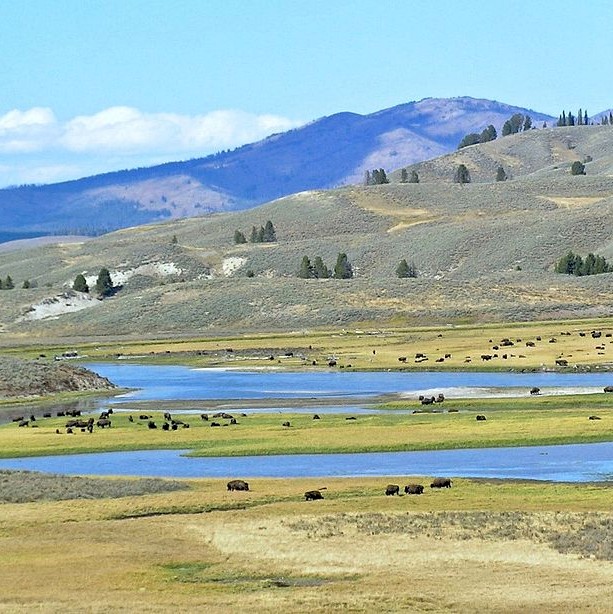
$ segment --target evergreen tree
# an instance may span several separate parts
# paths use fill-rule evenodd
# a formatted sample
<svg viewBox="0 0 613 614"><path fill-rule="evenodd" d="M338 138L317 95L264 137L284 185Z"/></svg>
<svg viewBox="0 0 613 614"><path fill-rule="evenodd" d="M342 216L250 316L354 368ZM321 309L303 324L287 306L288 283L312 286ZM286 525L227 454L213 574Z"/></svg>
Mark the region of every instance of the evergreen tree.
<svg viewBox="0 0 613 614"><path fill-rule="evenodd" d="M247 243L247 240L245 236L241 231L237 229L234 234L234 243L237 244L243 244Z"/></svg>
<svg viewBox="0 0 613 614"><path fill-rule="evenodd" d="M176 235L173 235L171 239L171 243L172 245L176 245L178 244L178 240Z"/></svg>
<svg viewBox="0 0 613 614"><path fill-rule="evenodd" d="M263 242L276 242L276 232L273 224L269 219L264 226L263 233Z"/></svg>
<svg viewBox="0 0 613 614"><path fill-rule="evenodd" d="M575 118L569 110L567 117L567 126L575 126Z"/></svg>
<svg viewBox="0 0 613 614"><path fill-rule="evenodd" d="M457 169L454 176L454 182L462 185L466 183L470 183L471 181L470 174L468 169L465 164L460 164Z"/></svg>
<svg viewBox="0 0 613 614"><path fill-rule="evenodd" d="M586 109L584 112L584 122L583 120L584 125L589 125L589 121L587 111Z"/></svg>
<svg viewBox="0 0 613 614"><path fill-rule="evenodd" d="M407 183L408 179L408 173L406 168L402 168L401 171L400 178L400 182L403 183Z"/></svg>
<svg viewBox="0 0 613 614"><path fill-rule="evenodd" d="M367 186L372 185L372 181L371 174L369 170L366 170L364 176L364 185Z"/></svg>
<svg viewBox="0 0 613 614"><path fill-rule="evenodd" d="M264 240L265 230L263 226L260 226L259 230L257 232L257 238L256 242L260 243L264 242Z"/></svg>
<svg viewBox="0 0 613 614"><path fill-rule="evenodd" d="M492 141L497 138L497 132L494 126L490 124L481 132L479 139L479 143L484 143Z"/></svg>
<svg viewBox="0 0 613 614"><path fill-rule="evenodd" d="M104 297L109 296L113 293L113 283L110 274L109 270L106 268L102 268L99 273L97 278L96 285L96 292L100 295Z"/></svg>
<svg viewBox="0 0 613 614"><path fill-rule="evenodd" d="M410 183L419 183L419 177L417 171L413 170L412 170L410 175L409 182Z"/></svg>
<svg viewBox="0 0 613 614"><path fill-rule="evenodd" d="M385 170L382 168L378 169L374 169L371 174L371 183L375 185L388 184L389 182Z"/></svg>
<svg viewBox="0 0 613 614"><path fill-rule="evenodd" d="M250 243L257 243L258 241L258 231L256 227L254 226L253 225L251 232L250 239Z"/></svg>
<svg viewBox="0 0 613 614"><path fill-rule="evenodd" d="M7 275L3 285L3 289L12 289L14 288L14 284L12 279L10 275Z"/></svg>
<svg viewBox="0 0 613 614"><path fill-rule="evenodd" d="M532 120L530 116L526 116L524 120L523 127L523 131L529 131L532 127Z"/></svg>
<svg viewBox="0 0 613 614"><path fill-rule="evenodd" d="M458 150L459 149L476 144L481 142L479 134L475 133L469 133L463 137L458 146Z"/></svg>
<svg viewBox="0 0 613 614"><path fill-rule="evenodd" d="M298 277L304 279L309 279L315 277L313 270L313 266L312 266L309 258L305 255L302 260L298 274Z"/></svg>
<svg viewBox="0 0 613 614"><path fill-rule="evenodd" d="M501 165L497 167L496 180L498 182L502 181L506 181L508 177L503 167Z"/></svg>
<svg viewBox="0 0 613 614"><path fill-rule="evenodd" d="M89 293L89 287L83 274L78 274L75 279L73 283L73 289L78 292Z"/></svg>
<svg viewBox="0 0 613 614"><path fill-rule="evenodd" d="M581 108L580 107L578 112L577 119L577 125L583 125L583 113Z"/></svg>
<svg viewBox="0 0 613 614"><path fill-rule="evenodd" d="M402 259L398 265L396 269L396 274L398 278L413 278L417 277L417 274L415 266L413 263L409 264L407 263L406 259Z"/></svg>
<svg viewBox="0 0 613 614"><path fill-rule="evenodd" d="M575 161L571 166L571 175L585 175L585 165L581 162L579 161Z"/></svg>
<svg viewBox="0 0 613 614"><path fill-rule="evenodd" d="M30 289L30 284L29 280L24 280L22 287L24 289Z"/></svg>
<svg viewBox="0 0 613 614"><path fill-rule="evenodd" d="M4 289L3 284L3 282L1 278L0 280L0 290Z"/></svg>
<svg viewBox="0 0 613 614"><path fill-rule="evenodd" d="M326 279L330 277L330 273L327 267L320 256L316 256L313 267L314 274L316 278Z"/></svg>
<svg viewBox="0 0 613 614"><path fill-rule="evenodd" d="M339 253L337 257L337 261L334 269L334 273L333 277L339 279L348 279L353 277L353 273L352 268L349 262L345 253Z"/></svg>

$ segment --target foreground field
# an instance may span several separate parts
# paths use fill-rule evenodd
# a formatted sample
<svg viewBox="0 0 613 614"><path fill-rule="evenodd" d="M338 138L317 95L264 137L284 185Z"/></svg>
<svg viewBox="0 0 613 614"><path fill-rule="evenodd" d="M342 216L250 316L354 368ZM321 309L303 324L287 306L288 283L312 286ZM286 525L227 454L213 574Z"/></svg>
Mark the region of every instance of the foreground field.
<svg viewBox="0 0 613 614"><path fill-rule="evenodd" d="M454 480L453 489L433 490L428 487L422 496L386 497L383 493L388 481L402 485L414 480L427 484L431 477L400 476L376 479L276 480L250 480L250 492L228 492L222 480L192 480L187 491L127 496L122 485L117 498L0 504L0 610L10 612L168 612L243 612L424 611L500 612L519 611L606 611L613 595L610 579L613 572L613 517L610 512L613 494L609 486ZM324 500L305 502L303 491L325 486Z"/></svg>

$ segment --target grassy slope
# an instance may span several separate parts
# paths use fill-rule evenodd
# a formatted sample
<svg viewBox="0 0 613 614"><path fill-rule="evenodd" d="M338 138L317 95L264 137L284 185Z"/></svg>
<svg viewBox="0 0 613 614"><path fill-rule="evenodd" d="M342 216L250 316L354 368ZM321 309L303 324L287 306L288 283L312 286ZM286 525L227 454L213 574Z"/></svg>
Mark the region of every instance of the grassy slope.
<svg viewBox="0 0 613 614"><path fill-rule="evenodd" d="M569 249L583 254L592 251L613 259L613 244L609 229L613 205L613 193L608 175L612 170L613 134L609 127L539 130L474 147L431 162L438 169L430 179L425 171L422 183L346 188L323 192L300 193L248 211L125 230L84 243L5 253L0 269L0 278L11 274L18 288L0 294L0 316L5 338L88 335L181 334L206 331L215 334L233 331L287 330L329 326L352 326L370 322L425 324L602 316L612 313L613 274L576 279L551 273L554 262ZM80 272L96 275L102 265L122 273L147 263L174 263L182 272L163 276L147 270L127 281L118 295L85 310L46 321L17 321L30 305L57 293ZM473 183L461 187L446 180L443 172L468 156L487 170L490 158L511 157L519 167L514 181ZM331 268L339 252L346 252L357 276L352 280L301 280L295 277L303 255L321 256ZM275 244L235 246L232 239L236 228L248 235L252 226L262 225L272 219L279 239ZM418 279L398 280L394 270L402 257L414 262L419 272ZM587 176L571 177L567 172L572 158L592 154ZM227 278L222 265L230 258L239 258L241 265ZM23 279L36 280L38 289L19 289ZM476 179L488 180L487 171L474 168ZM246 271L253 270L255 278L246 278Z"/></svg>

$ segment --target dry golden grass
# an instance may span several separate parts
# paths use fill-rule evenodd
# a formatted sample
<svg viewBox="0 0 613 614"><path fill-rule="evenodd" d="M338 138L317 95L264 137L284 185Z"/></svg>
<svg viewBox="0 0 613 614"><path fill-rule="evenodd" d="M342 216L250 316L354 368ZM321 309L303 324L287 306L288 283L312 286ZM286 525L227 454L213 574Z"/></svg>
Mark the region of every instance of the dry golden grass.
<svg viewBox="0 0 613 614"><path fill-rule="evenodd" d="M251 492L228 493L222 480L191 480L192 490L119 499L1 505L0 510L0 612L163 612L171 610L182 612L327 612L420 611L505 612L522 610L543 612L580 611L590 605L590 611L604 612L613 597L612 561L594 559L585 541L567 555L560 552L554 536L570 536L591 524L599 528L593 539L610 540L612 490L602 486L520 483L491 483L458 479L451 490L426 492L422 496L387 497L382 494L388 478L328 479L325 484L308 480L250 480ZM304 502L303 491L327 485L324 501ZM420 478L398 476L389 479L401 483Z"/></svg>

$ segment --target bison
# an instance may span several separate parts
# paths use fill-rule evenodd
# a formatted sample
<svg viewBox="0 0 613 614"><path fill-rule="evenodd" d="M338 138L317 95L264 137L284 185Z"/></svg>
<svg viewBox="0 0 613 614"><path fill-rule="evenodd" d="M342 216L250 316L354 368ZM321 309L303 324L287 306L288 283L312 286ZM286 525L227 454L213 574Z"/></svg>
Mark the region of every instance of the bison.
<svg viewBox="0 0 613 614"><path fill-rule="evenodd" d="M479 414L477 415L476 416L476 421L486 421L487 419L485 415Z"/></svg>
<svg viewBox="0 0 613 614"><path fill-rule="evenodd" d="M555 361L555 365L564 367L568 366L568 361L565 359L556 359Z"/></svg>
<svg viewBox="0 0 613 614"><path fill-rule="evenodd" d="M452 480L449 478L434 478L434 479L430 485L431 488L451 488L452 486Z"/></svg>
<svg viewBox="0 0 613 614"><path fill-rule="evenodd" d="M310 491L306 491L304 494L305 500L308 501L312 500L325 499L320 491L321 490L312 490Z"/></svg>
<svg viewBox="0 0 613 614"><path fill-rule="evenodd" d="M595 415L591 415L587 418L590 420L601 420L601 418L599 416Z"/></svg>
<svg viewBox="0 0 613 614"><path fill-rule="evenodd" d="M386 486L385 495L387 496L398 495L400 491L400 487L398 485L390 484Z"/></svg>
<svg viewBox="0 0 613 614"><path fill-rule="evenodd" d="M608 386L604 387L604 392L607 393L613 393L613 386Z"/></svg>
<svg viewBox="0 0 613 614"><path fill-rule="evenodd" d="M405 494L414 494L418 495L423 494L424 490L424 486L420 484L409 484L404 487L404 490Z"/></svg>
<svg viewBox="0 0 613 614"><path fill-rule="evenodd" d="M100 428L111 427L111 420L108 418L101 418L96 422L96 426Z"/></svg>
<svg viewBox="0 0 613 614"><path fill-rule="evenodd" d="M247 482L243 480L237 479L236 480L232 480L227 483L227 491L249 491L249 486Z"/></svg>
<svg viewBox="0 0 613 614"><path fill-rule="evenodd" d="M532 387L530 390L530 394L532 395L536 395L540 394L540 388L538 387Z"/></svg>

